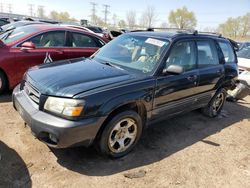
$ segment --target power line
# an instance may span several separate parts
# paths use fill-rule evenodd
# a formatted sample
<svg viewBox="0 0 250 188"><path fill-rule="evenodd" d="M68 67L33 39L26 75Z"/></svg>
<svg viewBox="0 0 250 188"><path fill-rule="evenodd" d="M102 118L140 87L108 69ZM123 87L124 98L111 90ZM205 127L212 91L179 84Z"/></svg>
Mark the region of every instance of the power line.
<svg viewBox="0 0 250 188"><path fill-rule="evenodd" d="M110 5L105 4L103 5L104 7L104 12L103 10L104 14L104 20L106 26L107 23L107 17L110 12L108 9L110 8Z"/></svg>
<svg viewBox="0 0 250 188"><path fill-rule="evenodd" d="M8 12L11 13L12 13L12 4L8 4Z"/></svg>
<svg viewBox="0 0 250 188"><path fill-rule="evenodd" d="M95 25L96 23L95 24L96 20L96 9L97 3L91 2L90 3L92 6L91 13L92 11L91 16L91 21L94 22Z"/></svg>
<svg viewBox="0 0 250 188"><path fill-rule="evenodd" d="M3 12L3 3L1 1L0 6L0 11Z"/></svg>
<svg viewBox="0 0 250 188"><path fill-rule="evenodd" d="M43 18L44 18L45 14L44 6L40 5L39 5L37 10L37 14L39 14L36 16Z"/></svg>

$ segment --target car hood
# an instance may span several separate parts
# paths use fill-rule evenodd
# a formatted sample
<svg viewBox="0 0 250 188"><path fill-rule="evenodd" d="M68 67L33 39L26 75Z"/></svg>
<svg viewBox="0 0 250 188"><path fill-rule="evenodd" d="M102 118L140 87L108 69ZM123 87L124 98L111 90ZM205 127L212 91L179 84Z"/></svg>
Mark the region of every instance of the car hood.
<svg viewBox="0 0 250 188"><path fill-rule="evenodd" d="M119 83L120 84L128 82L132 80L136 79L136 75L131 74L124 70L97 62L94 60L84 59L76 60L68 60L59 62L55 62L50 64L38 66L31 69L26 73L26 81L30 82L34 87L38 89L40 93L47 95L55 96L72 97L75 95L91 90Z"/></svg>

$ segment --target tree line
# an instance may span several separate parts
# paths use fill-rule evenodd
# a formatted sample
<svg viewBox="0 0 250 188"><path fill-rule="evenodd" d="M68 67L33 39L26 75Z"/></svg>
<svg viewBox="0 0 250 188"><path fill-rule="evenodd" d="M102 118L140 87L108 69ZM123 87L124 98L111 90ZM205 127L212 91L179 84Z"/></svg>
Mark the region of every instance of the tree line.
<svg viewBox="0 0 250 188"><path fill-rule="evenodd" d="M102 18L94 14L90 15L90 22L91 24L114 29L115 28L125 29L123 28L131 29L135 29L155 27L158 21L158 16L156 10L154 6L149 6L138 16L138 12L134 10L127 11L125 18L120 19L116 14L113 14L109 20L109 22L105 22ZM205 31L213 31L221 33L226 37L235 38L240 38L238 37L244 38L249 35L250 29L250 12L244 15L234 18L232 17L228 18L225 22L220 24L217 28L205 28ZM197 21L196 16L194 12L190 11L185 7L170 11L168 18L168 22L164 22L160 24L160 27L173 27L181 29L194 29L197 25ZM37 11L37 16L43 18L48 18L68 22L78 22L78 20L70 16L69 12L63 12L51 11L49 15L45 16L43 7L39 7Z"/></svg>

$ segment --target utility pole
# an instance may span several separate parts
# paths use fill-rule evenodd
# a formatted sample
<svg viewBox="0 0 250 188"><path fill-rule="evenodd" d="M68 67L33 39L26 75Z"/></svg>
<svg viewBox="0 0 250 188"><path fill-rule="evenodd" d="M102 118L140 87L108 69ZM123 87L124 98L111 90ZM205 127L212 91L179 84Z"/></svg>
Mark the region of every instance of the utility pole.
<svg viewBox="0 0 250 188"><path fill-rule="evenodd" d="M96 24L96 8L97 4L93 2L90 2L90 3L92 6L91 13L92 11L91 16L91 21L94 23L92 24Z"/></svg>
<svg viewBox="0 0 250 188"><path fill-rule="evenodd" d="M10 4L8 4L8 9L9 13L12 13L12 5Z"/></svg>
<svg viewBox="0 0 250 188"><path fill-rule="evenodd" d="M44 18L45 17L45 13L44 6L40 5L39 4L37 11L37 17Z"/></svg>
<svg viewBox="0 0 250 188"><path fill-rule="evenodd" d="M29 8L30 16L33 16L33 10L34 4L28 4Z"/></svg>
<svg viewBox="0 0 250 188"><path fill-rule="evenodd" d="M1 1L0 6L0 11L3 12L3 3Z"/></svg>
<svg viewBox="0 0 250 188"><path fill-rule="evenodd" d="M107 17L109 13L110 13L108 9L110 8L110 5L105 4L103 5L104 7L104 12L103 10L104 14L104 20L106 26L107 24Z"/></svg>

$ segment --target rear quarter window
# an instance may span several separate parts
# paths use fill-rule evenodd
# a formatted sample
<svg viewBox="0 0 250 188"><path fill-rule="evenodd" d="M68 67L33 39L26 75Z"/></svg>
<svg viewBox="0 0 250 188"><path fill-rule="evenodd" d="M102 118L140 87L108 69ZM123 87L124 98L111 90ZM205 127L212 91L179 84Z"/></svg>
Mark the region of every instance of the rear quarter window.
<svg viewBox="0 0 250 188"><path fill-rule="evenodd" d="M224 57L225 63L234 63L235 61L235 57L234 52L231 46L228 42L219 42L219 45L223 53Z"/></svg>

